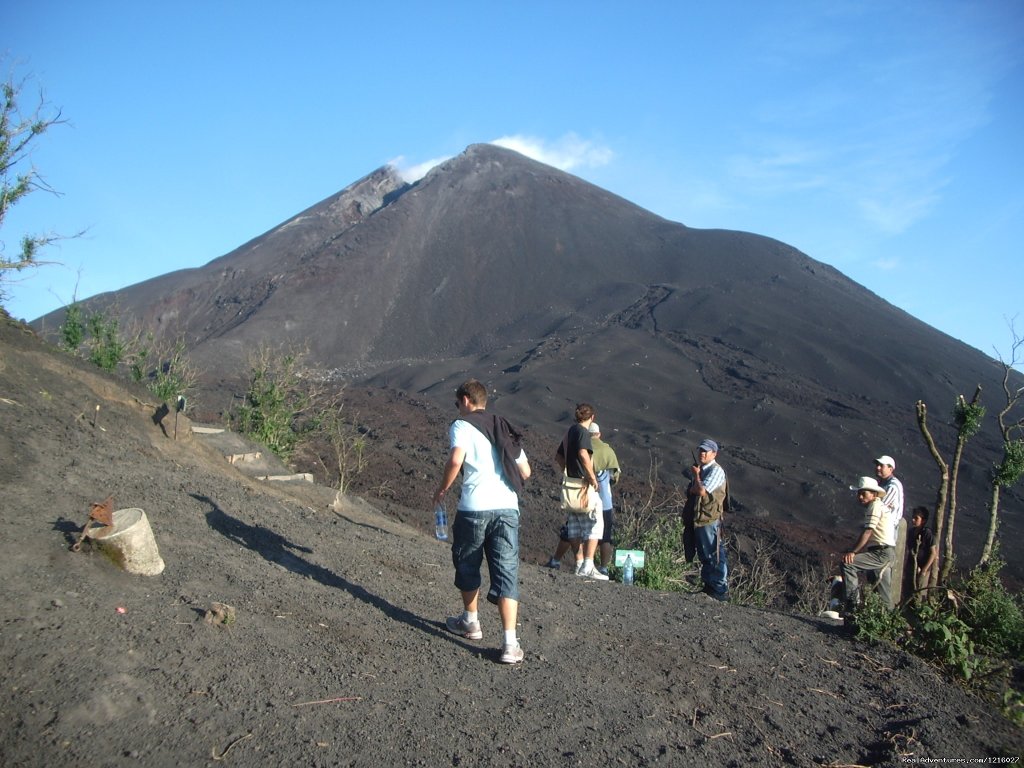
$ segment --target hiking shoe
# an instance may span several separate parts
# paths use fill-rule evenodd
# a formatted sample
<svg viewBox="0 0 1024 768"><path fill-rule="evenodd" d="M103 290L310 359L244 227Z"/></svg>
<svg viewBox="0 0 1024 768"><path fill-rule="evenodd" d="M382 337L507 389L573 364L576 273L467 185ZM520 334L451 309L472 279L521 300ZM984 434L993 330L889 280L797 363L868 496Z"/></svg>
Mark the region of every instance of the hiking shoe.
<svg viewBox="0 0 1024 768"><path fill-rule="evenodd" d="M560 568L561 562L552 558L544 564L544 567L554 570L559 570Z"/></svg>
<svg viewBox="0 0 1024 768"><path fill-rule="evenodd" d="M703 593L712 598L720 602L729 602L729 595L728 591L723 592L719 592L709 585L705 584L703 589Z"/></svg>
<svg viewBox="0 0 1024 768"><path fill-rule="evenodd" d="M605 576L609 576L609 572L607 568L603 566L601 566L596 569L599 573Z"/></svg>
<svg viewBox="0 0 1024 768"><path fill-rule="evenodd" d="M577 573L578 576L596 581L609 581L609 576L605 574L601 573L599 569L591 565L589 569L581 568Z"/></svg>
<svg viewBox="0 0 1024 768"><path fill-rule="evenodd" d="M466 622L464 617L448 617L446 621L446 627L450 632L468 639L474 640L478 640L482 639L482 631L479 621L475 622Z"/></svg>
<svg viewBox="0 0 1024 768"><path fill-rule="evenodd" d="M521 663L524 658L524 653L520 645L518 643L513 646L504 646L500 658L500 662L506 664L514 664Z"/></svg>

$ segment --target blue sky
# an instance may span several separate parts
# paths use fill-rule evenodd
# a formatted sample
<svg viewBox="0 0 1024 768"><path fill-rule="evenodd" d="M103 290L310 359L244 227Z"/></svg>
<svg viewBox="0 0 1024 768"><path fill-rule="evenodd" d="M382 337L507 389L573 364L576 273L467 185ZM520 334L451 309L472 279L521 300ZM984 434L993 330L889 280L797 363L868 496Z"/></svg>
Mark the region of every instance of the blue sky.
<svg viewBox="0 0 1024 768"><path fill-rule="evenodd" d="M179 2L175 4L7 0L0 23L3 75L31 76L23 101L41 89L70 122L43 136L31 160L60 197L37 192L10 211L0 237L12 252L23 233L87 233L60 243L42 257L55 262L10 285L9 312L29 320L68 302L217 258L390 161L412 174L477 142L500 142L591 181L658 214L693 227L751 231L779 239L833 266L903 310L991 355L1009 353L1011 318L1024 336L1024 111L1024 2L812 2L485 3L453 2L331 3Z"/></svg>

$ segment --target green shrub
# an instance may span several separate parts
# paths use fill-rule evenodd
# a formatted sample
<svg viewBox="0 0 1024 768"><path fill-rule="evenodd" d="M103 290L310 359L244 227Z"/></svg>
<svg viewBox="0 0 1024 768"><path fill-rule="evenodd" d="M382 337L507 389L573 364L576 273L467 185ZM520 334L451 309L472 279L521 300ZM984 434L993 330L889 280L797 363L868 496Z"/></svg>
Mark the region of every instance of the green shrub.
<svg viewBox="0 0 1024 768"><path fill-rule="evenodd" d="M129 358L129 369L132 380L138 382L142 382L148 376L149 361L154 343L154 336L151 332L146 334L144 340L141 336L137 339Z"/></svg>
<svg viewBox="0 0 1024 768"><path fill-rule="evenodd" d="M182 336L173 341L156 340L152 332L142 335L141 331L124 333L119 316L110 308L85 315L80 304L73 302L65 309L65 319L60 328L60 345L74 355L85 344L85 354L92 363L113 373L123 363L127 363L128 371L133 381L145 383L150 392L164 402L172 403L195 387L199 373L187 357L187 349Z"/></svg>
<svg viewBox="0 0 1024 768"><path fill-rule="evenodd" d="M651 589L665 591L695 591L690 583L699 571L699 564L686 562L682 545L683 522L678 515L672 514L658 519L641 533L637 546L629 548L643 549L645 562L644 568L636 571L635 584Z"/></svg>
<svg viewBox="0 0 1024 768"><path fill-rule="evenodd" d="M941 602L923 602L911 609L912 639L912 650L922 657L935 660L967 681L985 666L983 658L977 654L975 644L971 637L971 628L957 615L955 599L951 595Z"/></svg>
<svg viewBox="0 0 1024 768"><path fill-rule="evenodd" d="M1002 700L1002 710L1004 715L1018 726L1024 727L1024 695L1014 689L1010 688L1003 693Z"/></svg>
<svg viewBox="0 0 1024 768"><path fill-rule="evenodd" d="M86 325L90 336L89 347L89 360L100 368L109 371L114 371L126 355L126 345L121 336L118 319L103 312L94 312L86 319Z"/></svg>
<svg viewBox="0 0 1024 768"><path fill-rule="evenodd" d="M1004 441L1004 453L1003 460L993 468L995 482L1002 487L1010 487L1016 484L1024 473L1024 440L1017 439Z"/></svg>
<svg viewBox="0 0 1024 768"><path fill-rule="evenodd" d="M999 573L1005 563L995 551L986 564L974 569L968 576L963 585L963 604L962 615L965 622L970 628L970 635L980 650L999 656L1020 657L1024 652L1024 614L1019 597L1009 593L999 577Z"/></svg>
<svg viewBox="0 0 1024 768"><path fill-rule="evenodd" d="M81 306L76 301L66 308L64 321L60 327L61 343L64 348L73 353L79 349L84 341L86 332L85 323Z"/></svg>
<svg viewBox="0 0 1024 768"><path fill-rule="evenodd" d="M301 355L272 349L268 347L261 347L250 357L250 377L248 389L242 404L231 414L231 421L236 429L262 443L285 461L290 458L300 439L301 430L298 420L314 399L310 386L301 376L300 361Z"/></svg>
<svg viewBox="0 0 1024 768"><path fill-rule="evenodd" d="M863 605L857 610L854 622L857 638L863 640L886 642L893 644L899 644L906 639L909 627L907 621L900 612L889 609L875 591L866 594Z"/></svg>
<svg viewBox="0 0 1024 768"><path fill-rule="evenodd" d="M173 342L157 342L152 333L147 333L145 339L138 338L132 346L129 369L133 380L144 383L150 391L163 402L174 403L179 395L185 395L194 388L198 377L198 372L187 356L187 350L184 340L181 336Z"/></svg>

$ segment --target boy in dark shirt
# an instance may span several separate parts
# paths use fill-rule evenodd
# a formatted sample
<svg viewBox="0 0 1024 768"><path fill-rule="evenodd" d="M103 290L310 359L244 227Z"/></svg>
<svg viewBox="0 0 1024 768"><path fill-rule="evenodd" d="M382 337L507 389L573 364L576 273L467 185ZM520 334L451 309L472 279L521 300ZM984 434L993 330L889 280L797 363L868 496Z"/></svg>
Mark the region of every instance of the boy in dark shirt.
<svg viewBox="0 0 1024 768"><path fill-rule="evenodd" d="M908 596L918 589L927 586L929 572L937 560L938 550L932 531L927 527L929 511L924 505L913 508L910 529L907 536L904 574L903 595Z"/></svg>

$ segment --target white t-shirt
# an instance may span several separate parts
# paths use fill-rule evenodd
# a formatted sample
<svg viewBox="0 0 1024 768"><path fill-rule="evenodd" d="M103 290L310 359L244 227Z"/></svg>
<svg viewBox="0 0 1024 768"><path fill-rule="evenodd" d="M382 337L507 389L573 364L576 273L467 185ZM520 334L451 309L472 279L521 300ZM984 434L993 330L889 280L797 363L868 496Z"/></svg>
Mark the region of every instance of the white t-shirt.
<svg viewBox="0 0 1024 768"><path fill-rule="evenodd" d="M483 511L501 509L518 509L518 499L514 489L505 479L501 469L501 462L498 448L492 444L482 432L470 423L457 418L451 425L449 434L451 446L461 448L465 451L462 486L458 509L466 511ZM526 453L522 451L516 462L526 461Z"/></svg>
<svg viewBox="0 0 1024 768"><path fill-rule="evenodd" d="M904 491L902 483L895 475L891 475L889 479L881 483L886 492L882 502L889 508L891 515L891 523L893 527L893 538L894 542L898 539L900 522L902 521L904 513Z"/></svg>

